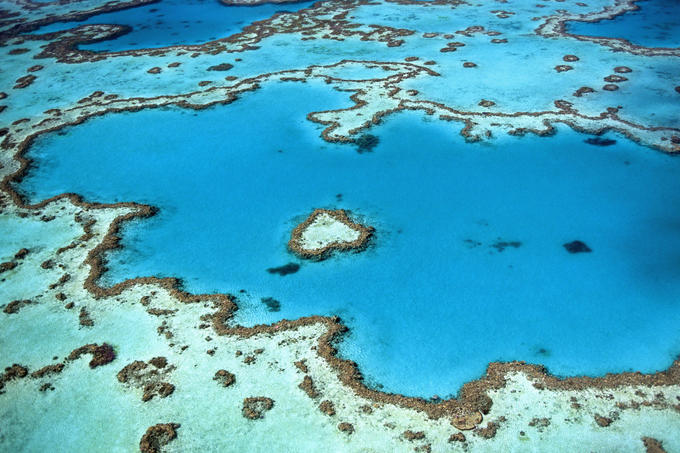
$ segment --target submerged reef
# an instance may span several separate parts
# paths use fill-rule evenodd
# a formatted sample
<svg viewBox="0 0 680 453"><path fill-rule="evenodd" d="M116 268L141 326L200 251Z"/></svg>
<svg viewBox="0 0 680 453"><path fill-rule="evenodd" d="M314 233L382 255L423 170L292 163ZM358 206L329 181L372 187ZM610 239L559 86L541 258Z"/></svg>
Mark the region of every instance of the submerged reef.
<svg viewBox="0 0 680 453"><path fill-rule="evenodd" d="M572 254L581 253L587 253L592 252L591 248L583 242L579 240L576 240L571 242L563 244L563 246L568 252Z"/></svg>
<svg viewBox="0 0 680 453"><path fill-rule="evenodd" d="M374 231L372 227L367 227L352 221L345 210L336 210L316 209L301 223L292 231L288 245L291 250L303 258L312 259L326 259L333 251L347 251L352 250L359 251L365 248Z"/></svg>

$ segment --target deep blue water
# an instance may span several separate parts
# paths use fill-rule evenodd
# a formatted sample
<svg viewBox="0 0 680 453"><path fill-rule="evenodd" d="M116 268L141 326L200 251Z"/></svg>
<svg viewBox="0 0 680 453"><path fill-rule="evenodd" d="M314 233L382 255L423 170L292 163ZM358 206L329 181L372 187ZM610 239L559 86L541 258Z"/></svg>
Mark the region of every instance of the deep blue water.
<svg viewBox="0 0 680 453"><path fill-rule="evenodd" d="M604 136L617 142L605 147L585 144L586 137L561 126L556 137L500 137L489 143L467 144L458 134L461 124L425 120L416 112L392 115L370 131L381 139L374 152L359 154L353 145L328 144L319 137L321 127L304 119L308 112L351 105L347 96L320 83L275 84L245 95L238 102L201 111L163 109L105 116L39 139L29 153L38 163L20 187L35 201L63 192L78 192L94 202L135 201L158 205L161 213L153 219L135 222L125 229L122 251L112 253L106 283L142 275L180 276L194 292L223 291L239 295L238 322L251 324L316 314L339 314L352 332L341 345L341 353L357 361L371 384L393 391L426 396L455 392L462 383L481 375L489 361L518 359L546 364L553 373L594 375L636 369L649 372L666 368L680 351L677 329L680 318L680 160L645 148L612 133ZM316 207L351 209L359 219L377 228L376 240L366 252L333 257L323 262L303 262L285 250L291 229ZM562 244L577 239L585 242L594 252L569 255ZM282 277L265 270L291 262L301 264L299 272ZM280 312L270 312L260 298L271 297L280 302ZM501 245L505 242L520 242L519 247Z"/></svg>
<svg viewBox="0 0 680 453"><path fill-rule="evenodd" d="M588 36L598 36L622 38L627 40L634 44L649 47L680 47L680 0L644 0L637 2L639 10L625 13L610 20L604 20L596 23L578 22L568 22L568 32Z"/></svg>
<svg viewBox="0 0 680 453"><path fill-rule="evenodd" d="M139 48L151 48L185 44L199 44L238 33L244 27L255 21L267 19L279 11L296 11L312 5L315 1L309 1L282 5L270 4L263 4L255 6L224 6L217 0L161 0L160 2L144 6L93 16L82 22L58 22L41 28L34 33L44 33L64 30L87 24L113 24L132 26L132 31L115 39L79 46L82 49L96 51L121 51Z"/></svg>

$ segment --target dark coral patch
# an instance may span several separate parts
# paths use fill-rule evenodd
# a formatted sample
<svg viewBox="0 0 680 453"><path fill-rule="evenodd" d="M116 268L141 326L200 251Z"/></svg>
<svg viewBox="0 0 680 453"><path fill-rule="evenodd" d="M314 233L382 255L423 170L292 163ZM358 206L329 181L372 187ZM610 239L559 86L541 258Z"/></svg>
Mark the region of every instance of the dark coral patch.
<svg viewBox="0 0 680 453"><path fill-rule="evenodd" d="M569 65L556 65L554 69L558 72L564 72L569 71L573 69L573 67Z"/></svg>
<svg viewBox="0 0 680 453"><path fill-rule="evenodd" d="M577 89L573 94L573 96L578 97L580 97L584 95L584 94L596 92L595 91L594 89L590 87L585 86Z"/></svg>
<svg viewBox="0 0 680 453"><path fill-rule="evenodd" d="M213 380L217 381L224 387L228 387L234 384L236 379L234 374L224 369L220 369L214 374Z"/></svg>
<svg viewBox="0 0 680 453"><path fill-rule="evenodd" d="M583 242L579 240L576 240L571 242L563 244L563 246L568 252L572 254L581 253L589 253L593 251L588 245Z"/></svg>
<svg viewBox="0 0 680 453"><path fill-rule="evenodd" d="M28 368L22 366L18 364L14 364L11 366L5 368L4 373L0 374L0 391L4 388L6 382L12 381L16 379L21 379L25 378L28 374Z"/></svg>
<svg viewBox="0 0 680 453"><path fill-rule="evenodd" d="M499 252L499 253L504 251L506 248L510 247L515 248L519 248L522 244L521 242L517 241L504 241L499 239L490 246L494 248Z"/></svg>
<svg viewBox="0 0 680 453"><path fill-rule="evenodd" d="M624 66L618 66L614 68L614 72L619 73L628 73L632 72L632 69L628 67Z"/></svg>
<svg viewBox="0 0 680 453"><path fill-rule="evenodd" d="M177 437L177 433L176 431L180 426L180 424L174 423L169 423L165 424L159 424L149 427L140 440L140 451L143 453L159 453L162 451L162 447L166 445Z"/></svg>
<svg viewBox="0 0 680 453"><path fill-rule="evenodd" d="M458 432L458 433L451 434L451 435L448 440L448 442L452 443L453 442L464 442L466 441L466 437L465 436L462 432Z"/></svg>
<svg viewBox="0 0 680 453"><path fill-rule="evenodd" d="M15 89L22 89L27 87L31 85L37 78L35 75L30 74L19 78L15 81L15 85L12 87Z"/></svg>
<svg viewBox="0 0 680 453"><path fill-rule="evenodd" d="M647 453L666 453L666 451L663 447L663 443L655 438L647 437L642 437L641 441L642 440Z"/></svg>
<svg viewBox="0 0 680 453"><path fill-rule="evenodd" d="M85 354L91 354L92 358L89 364L90 368L95 368L99 366L105 365L113 361L116 356L112 346L104 342L102 345L92 344L88 344L80 347L72 351L66 359L70 361L76 360Z"/></svg>
<svg viewBox="0 0 680 453"><path fill-rule="evenodd" d="M616 140L597 137L593 137L595 138L589 138L583 141L585 142L585 143L596 146L610 146L616 144Z"/></svg>
<svg viewBox="0 0 680 453"><path fill-rule="evenodd" d="M271 297L263 297L265 298L261 298L261 302L266 306L268 311L271 312L279 312L281 309L281 303L277 300Z"/></svg>
<svg viewBox="0 0 680 453"><path fill-rule="evenodd" d="M607 82L611 82L615 83L627 81L629 79L626 77L614 74L607 76L603 79Z"/></svg>
<svg viewBox="0 0 680 453"><path fill-rule="evenodd" d="M333 401L325 400L320 403L319 407L320 411L329 416L333 416L336 413L334 405L332 402Z"/></svg>
<svg viewBox="0 0 680 453"><path fill-rule="evenodd" d="M616 91L619 89L618 85L612 84L607 84L603 86L602 89L608 91Z"/></svg>
<svg viewBox="0 0 680 453"><path fill-rule="evenodd" d="M54 374L58 374L62 372L65 366L63 363L59 363L52 365L48 365L34 372L32 372L30 376L33 378L40 378Z"/></svg>
<svg viewBox="0 0 680 453"><path fill-rule="evenodd" d="M596 423L601 427L607 427L613 423L612 419L595 413L594 418Z"/></svg>
<svg viewBox="0 0 680 453"><path fill-rule="evenodd" d="M16 268L17 264L18 263L11 261L6 262L0 263L0 273Z"/></svg>
<svg viewBox="0 0 680 453"><path fill-rule="evenodd" d="M14 300L9 303L3 308L3 312L7 314L15 314L19 312L21 308L32 303L32 301L30 300Z"/></svg>
<svg viewBox="0 0 680 453"><path fill-rule="evenodd" d="M407 430L403 432L403 437L407 440L412 441L417 440L421 440L425 438L425 433L421 431L415 432L411 430Z"/></svg>
<svg viewBox="0 0 680 453"><path fill-rule="evenodd" d="M295 263L288 263L279 267L267 268L267 272L271 274L277 274L283 276L289 275L295 273L300 269L300 265Z"/></svg>
<svg viewBox="0 0 680 453"><path fill-rule="evenodd" d="M264 414L273 408L275 402L270 398L261 396L259 397L248 397L243 400L242 415L246 418L252 420L260 419L264 417Z"/></svg>
<svg viewBox="0 0 680 453"><path fill-rule="evenodd" d="M135 361L127 365L117 373L117 377L118 381L143 390L142 401L147 402L157 395L164 398L173 393L175 389L174 385L165 381L168 374L174 370L174 366L168 366L166 357L155 357L147 363L142 361Z"/></svg>
<svg viewBox="0 0 680 453"><path fill-rule="evenodd" d="M319 393L316 388L312 379L309 375L305 375L302 382L297 386L306 393L309 397L313 399L318 397Z"/></svg>
<svg viewBox="0 0 680 453"><path fill-rule="evenodd" d="M91 317L88 311L83 307L82 306L79 315L79 323L81 326L85 326L89 327L94 326L94 322Z"/></svg>
<svg viewBox="0 0 680 453"><path fill-rule="evenodd" d="M233 65L228 63L224 63L216 65L215 65L208 67L207 71L227 71L233 68Z"/></svg>
<svg viewBox="0 0 680 453"><path fill-rule="evenodd" d="M346 422L342 422L338 424L338 429L343 432L347 434L352 434L354 431L354 426L351 424Z"/></svg>
<svg viewBox="0 0 680 453"><path fill-rule="evenodd" d="M483 438L487 439L491 439L496 435L497 431L500 426L498 422L488 422L486 427L482 428L476 428L474 431L475 434Z"/></svg>
<svg viewBox="0 0 680 453"><path fill-rule="evenodd" d="M569 54L564 56L563 57L563 61L568 62L572 62L579 61L579 57L575 55Z"/></svg>
<svg viewBox="0 0 680 453"><path fill-rule="evenodd" d="M375 147L379 144L379 139L377 136L370 134L363 134L356 139L355 143L357 146L357 152L361 154L368 152L372 152Z"/></svg>

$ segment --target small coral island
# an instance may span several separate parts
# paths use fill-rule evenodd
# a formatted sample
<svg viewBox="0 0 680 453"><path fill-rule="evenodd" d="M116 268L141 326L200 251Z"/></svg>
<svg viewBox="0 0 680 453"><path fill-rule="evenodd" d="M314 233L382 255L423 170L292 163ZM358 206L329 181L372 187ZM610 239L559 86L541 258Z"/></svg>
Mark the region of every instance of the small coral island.
<svg viewBox="0 0 680 453"><path fill-rule="evenodd" d="M374 232L374 228L353 222L345 210L337 210L315 209L310 216L293 230L288 245L293 252L304 258L321 260L327 258L334 250L343 251L352 250L359 251L364 249Z"/></svg>

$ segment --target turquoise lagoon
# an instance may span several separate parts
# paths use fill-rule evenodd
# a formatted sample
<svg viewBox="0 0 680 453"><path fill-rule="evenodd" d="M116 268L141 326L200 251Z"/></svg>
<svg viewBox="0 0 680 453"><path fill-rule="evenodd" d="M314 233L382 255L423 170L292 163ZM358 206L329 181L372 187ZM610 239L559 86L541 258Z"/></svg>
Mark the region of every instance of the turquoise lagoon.
<svg viewBox="0 0 680 453"><path fill-rule="evenodd" d="M140 48L151 48L175 45L186 45L199 44L234 34L239 32L246 26L256 21L267 19L279 11L295 11L313 5L313 1L300 2L284 5L268 3L255 6L232 6L226 7L217 0L163 0L144 6L93 16L81 22L58 22L41 28L34 33L45 33L65 30L88 24L112 24L131 26L130 32L114 39L79 46L82 50L101 51L121 51Z"/></svg>
<svg viewBox="0 0 680 453"><path fill-rule="evenodd" d="M567 31L570 33L589 36L600 36L626 39L636 45L650 47L680 47L680 3L676 0L645 0L636 2L639 9L635 11L627 12L612 19L595 22L568 22Z"/></svg>
<svg viewBox="0 0 680 453"><path fill-rule="evenodd" d="M677 327L680 322L680 160L634 143L614 133L603 136L617 142L609 147L586 144L587 136L561 126L553 137L499 137L483 143L468 143L458 134L462 124L438 121L416 112L392 114L368 132L381 140L372 152L358 153L355 145L327 143L319 137L322 127L305 119L308 112L351 106L348 95L316 81L305 84L271 82L228 105L215 106L199 112L175 108L153 109L131 114L109 114L37 139L29 154L35 164L19 188L33 202L64 192L77 192L96 202L136 201L160 207L157 217L128 223L123 235L123 249L109 254L109 269L101 284L108 285L141 275L178 276L190 292L227 292L238 296L237 322L249 325L318 314L340 316L351 332L339 345L341 354L358 362L370 386L411 395L429 396L454 394L463 383L481 376L490 361L522 360L544 364L556 375L594 375L631 370L650 372L667 368L680 351ZM317 207L350 209L355 218L376 228L377 235L368 250L310 263L291 255L286 247L291 229ZM569 254L562 245L575 239L588 243L593 253ZM298 272L281 277L266 270L293 262L301 266ZM279 311L264 302L269 297L281 302Z"/></svg>

